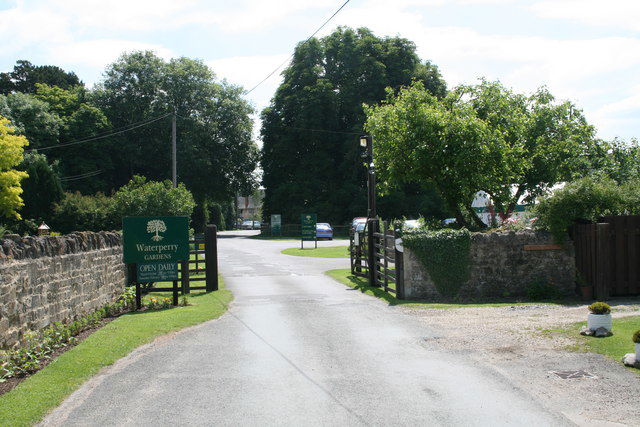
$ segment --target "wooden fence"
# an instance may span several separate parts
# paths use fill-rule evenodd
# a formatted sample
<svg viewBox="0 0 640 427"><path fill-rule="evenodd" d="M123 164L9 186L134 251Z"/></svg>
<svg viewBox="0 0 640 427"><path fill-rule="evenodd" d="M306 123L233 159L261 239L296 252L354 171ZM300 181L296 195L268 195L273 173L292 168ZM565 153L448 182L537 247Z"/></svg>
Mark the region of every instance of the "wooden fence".
<svg viewBox="0 0 640 427"><path fill-rule="evenodd" d="M640 295L640 216L611 216L604 217L601 223L575 225L571 233L575 248L576 268L581 280L593 286L594 297L600 299L616 296L623 296Z"/></svg>
<svg viewBox="0 0 640 427"><path fill-rule="evenodd" d="M352 232L350 238L350 249L351 273L356 276L368 278L370 286L381 287L387 292L394 293L398 299L404 299L403 260L403 254L396 247L396 233L387 222L383 222L383 228L379 230L379 222L375 220L369 220L364 232Z"/></svg>

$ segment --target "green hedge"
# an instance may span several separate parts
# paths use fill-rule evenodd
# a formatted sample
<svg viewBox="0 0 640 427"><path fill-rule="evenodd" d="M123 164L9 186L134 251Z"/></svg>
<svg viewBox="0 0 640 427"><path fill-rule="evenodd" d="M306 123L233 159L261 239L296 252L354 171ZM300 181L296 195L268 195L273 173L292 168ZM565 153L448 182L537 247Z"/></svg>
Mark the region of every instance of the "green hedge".
<svg viewBox="0 0 640 427"><path fill-rule="evenodd" d="M538 215L537 226L550 231L558 243L563 241L570 225L577 223L593 223L603 216L612 215L630 215L640 213L640 181L631 181L619 186L614 180L600 176L592 176L569 183L563 188L555 191L551 196L541 199L539 203L534 209L535 214Z"/></svg>
<svg viewBox="0 0 640 427"><path fill-rule="evenodd" d="M446 230L405 232L403 236L403 245L412 251L424 266L441 296L452 298L458 296L460 287L469 279L470 249L470 233L467 229L455 230L448 229Z"/></svg>

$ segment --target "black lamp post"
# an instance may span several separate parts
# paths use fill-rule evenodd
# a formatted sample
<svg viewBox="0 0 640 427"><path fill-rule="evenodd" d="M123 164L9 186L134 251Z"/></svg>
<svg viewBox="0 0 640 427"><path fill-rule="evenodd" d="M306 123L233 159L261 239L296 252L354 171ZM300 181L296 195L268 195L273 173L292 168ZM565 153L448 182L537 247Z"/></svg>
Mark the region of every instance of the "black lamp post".
<svg viewBox="0 0 640 427"><path fill-rule="evenodd" d="M368 177L367 181L368 193L368 205L367 218L376 218L377 214L376 209L376 193L375 189L376 185L375 174L375 167L373 161L373 140L371 136L367 135L360 136L360 146L367 149L365 156L367 163Z"/></svg>

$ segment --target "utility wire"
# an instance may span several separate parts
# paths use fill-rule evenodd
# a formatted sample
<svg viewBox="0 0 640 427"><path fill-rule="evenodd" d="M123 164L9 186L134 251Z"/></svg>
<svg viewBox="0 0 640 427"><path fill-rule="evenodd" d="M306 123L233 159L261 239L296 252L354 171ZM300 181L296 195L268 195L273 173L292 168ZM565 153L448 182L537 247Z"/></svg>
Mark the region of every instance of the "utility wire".
<svg viewBox="0 0 640 427"><path fill-rule="evenodd" d="M308 42L312 38L321 30L350 2L350 0L346 0L320 27L310 36L306 39L304 43ZM283 62L276 68L272 71L263 79L257 84L247 92L244 94L247 95L253 91L272 76L274 74L294 56L294 52Z"/></svg>
<svg viewBox="0 0 640 427"><path fill-rule="evenodd" d="M105 171L99 170L91 172L90 172L83 174L73 176L65 177L60 178L61 181L66 182L71 181L88 178L91 177L98 175L104 172Z"/></svg>
<svg viewBox="0 0 640 427"><path fill-rule="evenodd" d="M83 143L107 138L116 135L124 133L150 124L167 117L174 113L167 113L167 114L154 118L148 119L130 124L116 131L112 131L106 134L99 134L95 136L87 138L69 142L53 145L45 147L33 148L24 151L34 151L45 150L75 145Z"/></svg>

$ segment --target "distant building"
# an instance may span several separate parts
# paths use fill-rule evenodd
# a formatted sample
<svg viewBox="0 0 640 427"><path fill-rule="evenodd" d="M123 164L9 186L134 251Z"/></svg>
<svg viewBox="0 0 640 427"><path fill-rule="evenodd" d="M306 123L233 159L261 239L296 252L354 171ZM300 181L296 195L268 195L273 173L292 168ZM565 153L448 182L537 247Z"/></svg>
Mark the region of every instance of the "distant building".
<svg viewBox="0 0 640 427"><path fill-rule="evenodd" d="M264 190L259 188L253 195L247 196L238 196L236 199L236 203L238 215L242 220L260 220L262 211L262 201L264 197Z"/></svg>

